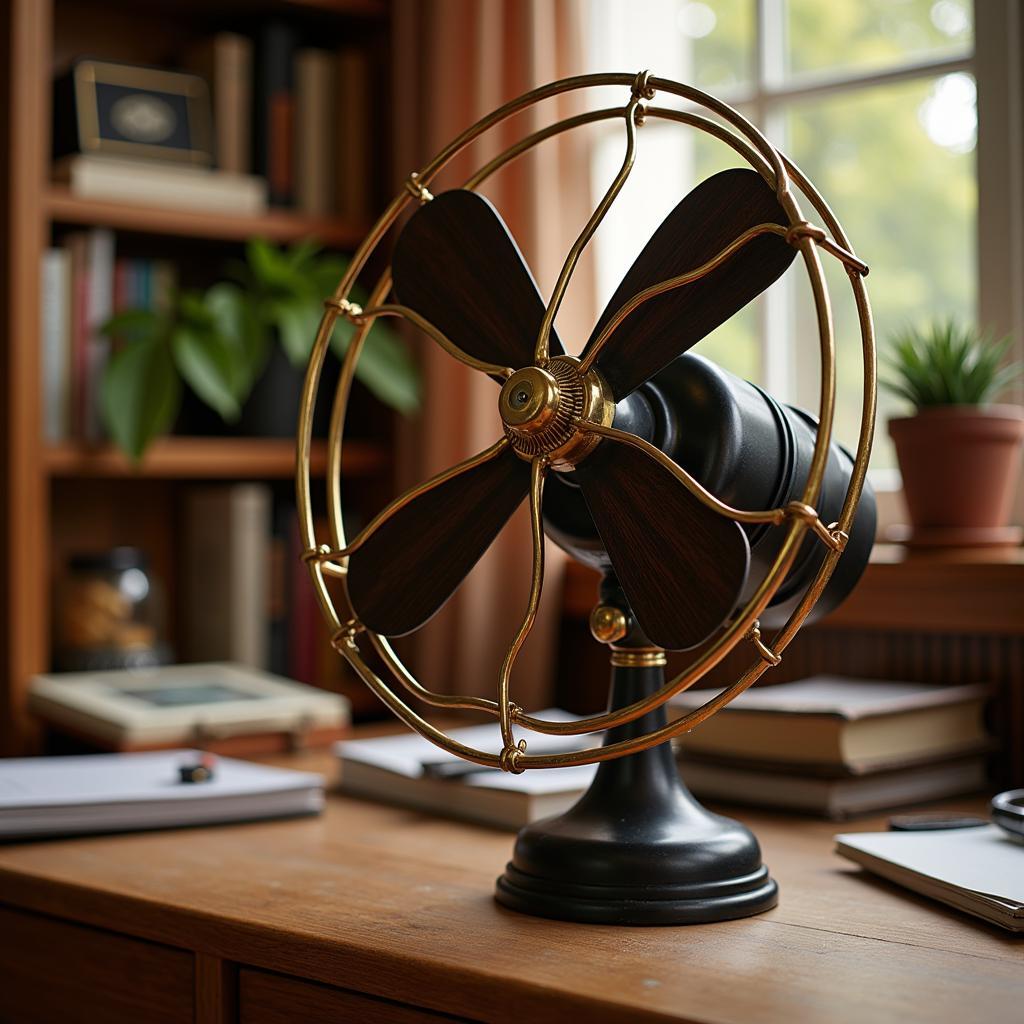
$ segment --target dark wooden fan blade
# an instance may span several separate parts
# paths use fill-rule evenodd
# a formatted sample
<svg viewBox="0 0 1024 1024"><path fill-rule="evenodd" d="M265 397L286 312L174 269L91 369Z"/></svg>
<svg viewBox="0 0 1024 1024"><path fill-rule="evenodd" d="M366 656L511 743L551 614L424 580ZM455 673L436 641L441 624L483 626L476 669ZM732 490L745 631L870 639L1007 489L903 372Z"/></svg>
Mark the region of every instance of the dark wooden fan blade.
<svg viewBox="0 0 1024 1024"><path fill-rule="evenodd" d="M532 364L536 339L546 307L514 239L488 199L468 190L453 190L438 195L417 210L400 233L392 258L393 285L399 301L420 313L466 353L480 360L516 369ZM553 329L549 345L552 356L563 353L562 347Z"/></svg>
<svg viewBox="0 0 1024 1024"><path fill-rule="evenodd" d="M529 491L530 466L508 448L495 458L462 472L416 498L390 518L350 557L347 580L349 598L360 621L371 630L387 636L402 636L420 627L443 605L480 558Z"/></svg>
<svg viewBox="0 0 1024 1024"><path fill-rule="evenodd" d="M595 360L618 401L727 320L782 275L796 255L796 249L779 236L767 235L755 238L720 267L703 278L652 299L629 315ZM761 223L789 224L774 192L757 172L747 169L730 169L710 177L688 194L664 220L620 283L587 343L589 348L615 313L632 297L656 283L692 271L708 261L744 232Z"/></svg>
<svg viewBox="0 0 1024 1024"><path fill-rule="evenodd" d="M669 650L690 649L700 644L726 621L738 602L749 570L749 545L740 525L705 508L673 475L645 453L625 444L605 441L576 472L592 516L619 581L642 630L654 644Z"/></svg>

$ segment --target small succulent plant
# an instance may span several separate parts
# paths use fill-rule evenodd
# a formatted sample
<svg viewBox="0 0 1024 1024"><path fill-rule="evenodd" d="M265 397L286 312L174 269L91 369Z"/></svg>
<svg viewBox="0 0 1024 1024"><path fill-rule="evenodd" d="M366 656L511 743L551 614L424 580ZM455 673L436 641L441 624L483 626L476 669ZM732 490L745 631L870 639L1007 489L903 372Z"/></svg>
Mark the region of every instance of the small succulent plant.
<svg viewBox="0 0 1024 1024"><path fill-rule="evenodd" d="M883 366L889 377L881 379L882 386L912 404L916 411L932 406L955 405L987 405L1024 373L1024 362L1004 363L1012 338L997 339L987 332L974 327L959 324L952 318L934 321L923 329L906 328L891 337L891 351Z"/></svg>

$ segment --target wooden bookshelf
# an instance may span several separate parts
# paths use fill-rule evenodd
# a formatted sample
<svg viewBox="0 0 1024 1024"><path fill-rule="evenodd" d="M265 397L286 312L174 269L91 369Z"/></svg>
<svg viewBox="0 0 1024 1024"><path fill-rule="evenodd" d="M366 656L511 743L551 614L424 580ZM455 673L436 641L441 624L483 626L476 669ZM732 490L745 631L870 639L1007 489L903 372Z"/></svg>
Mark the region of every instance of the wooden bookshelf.
<svg viewBox="0 0 1024 1024"><path fill-rule="evenodd" d="M275 242L288 243L314 237L325 246L349 250L359 244L369 229L369 224L353 224L333 218L311 217L283 210L271 210L259 215L243 216L168 207L149 206L79 198L62 186L50 186L45 195L45 208L52 222L107 228L128 232L191 238L242 241L256 236Z"/></svg>
<svg viewBox="0 0 1024 1024"><path fill-rule="evenodd" d="M174 437L156 441L137 465L111 446L91 446L73 443L50 446L44 450L44 463L50 477L60 479L114 478L173 479L289 479L295 473L295 445L290 440L249 438L235 439ZM390 463L388 452L381 444L354 441L346 443L343 460L343 473L349 479L369 476L386 470ZM311 470L316 475L323 475L326 468L326 443L315 441L311 453Z"/></svg>
<svg viewBox="0 0 1024 1024"><path fill-rule="evenodd" d="M306 40L329 48L343 44L363 48L382 74L388 65L390 0L155 0L141 5L130 0L11 0L0 6L0 100L6 112L0 166L0 302L4 323L0 362L0 755L38 750L40 734L27 709L28 679L50 667L51 592L67 552L129 541L148 548L170 592L177 582L180 502L191 482L267 481L284 497L294 472L294 446L289 439L172 437L157 441L137 467L111 447L71 442L48 446L42 434L40 332L40 271L42 255L67 226L106 227L126 236L125 251L162 253L165 238L167 257L199 268L200 275L222 257L206 255L209 241L237 246L252 236L283 244L311 237L332 248L351 249L361 240L376 211L355 220L307 215L276 208L258 216L237 216L138 204L83 199L51 181L52 82L55 72L79 54L139 64L171 66L193 41L220 29L250 31L265 17L293 18ZM353 505L372 513L391 488L390 416L372 416L367 440L347 445L344 472L354 482ZM375 116L382 137L365 140L383 160L390 117L385 90L378 95ZM326 448L319 442L313 452L313 472L324 474Z"/></svg>

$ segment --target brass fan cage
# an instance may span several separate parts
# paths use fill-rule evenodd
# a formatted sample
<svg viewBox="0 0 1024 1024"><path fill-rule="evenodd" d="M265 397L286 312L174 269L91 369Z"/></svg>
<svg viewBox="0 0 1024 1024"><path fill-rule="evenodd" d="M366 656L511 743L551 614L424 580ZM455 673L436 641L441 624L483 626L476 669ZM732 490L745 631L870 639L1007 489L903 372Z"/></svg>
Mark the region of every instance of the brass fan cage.
<svg viewBox="0 0 1024 1024"><path fill-rule="evenodd" d="M870 308L863 280L868 267L856 257L839 221L806 176L738 112L698 89L644 72L579 75L537 88L493 111L453 140L420 171L412 173L360 246L332 297L327 299L306 374L298 427L296 478L297 504L306 560L334 645L368 686L402 721L439 747L472 762L511 771L589 764L639 752L686 732L721 709L776 664L826 586L843 551L863 487L870 454L876 407L876 352ZM740 523L770 523L787 529L784 540L769 570L748 602L691 664L652 695L620 709L572 722L548 721L529 714L509 699L512 664L534 623L543 581L544 538L541 505L547 457L532 458L530 496L533 549L532 584L525 616L499 671L497 700L435 692L420 684L399 658L386 638L363 627L351 608L339 615L325 577L346 578L348 556L394 512L463 469L493 457L508 444L508 439L396 498L351 543L346 539L342 516L341 468L346 413L355 367L369 330L378 316L397 316L415 324L454 357L478 371L506 378L517 368L493 366L471 358L413 310L386 301L391 288L390 270L379 276L364 310L347 298L371 254L409 204L430 202L429 185L454 156L494 126L540 102L563 93L596 87L628 89L628 102L567 117L522 138L476 171L463 186L475 190L495 172L545 140L587 124L616 119L623 121L627 145L622 167L569 252L548 303L535 350L535 364L546 364L551 327L580 255L620 191L633 166L638 129L653 117L696 128L729 145L774 188L790 225L762 224L742 234L706 264L638 294L617 312L587 358L587 366L618 325L643 301L708 274L756 236L773 231L800 252L813 293L820 344L821 374L818 432L802 499L772 510L738 510L723 504L665 454L642 439L592 422L577 422L578 429L600 435L602 443L628 443L640 448L670 471L707 507ZM859 436L852 473L838 522L823 524L815 512L831 440L835 398L835 347L830 298L819 257L819 249L842 261L858 311L863 355L863 396ZM658 729L613 744L559 753L529 754L526 739L516 740L511 727L539 733L579 736L617 727L643 716L693 684L744 640L752 645L754 661L738 680L696 709ZM329 542L316 538L311 498L310 459L313 411L330 337L339 316L357 325L342 363L330 420L326 471ZM811 530L827 550L822 565L783 627L768 640L761 635L759 617L790 570L807 530ZM462 744L428 722L399 695L400 690L435 708L474 710L495 717L501 725L502 749L493 753ZM391 676L390 684L369 668L361 644L369 644ZM684 100L686 110L649 105L659 92ZM805 219L794 184L819 217L823 228ZM718 117L717 121L692 109L693 105Z"/></svg>

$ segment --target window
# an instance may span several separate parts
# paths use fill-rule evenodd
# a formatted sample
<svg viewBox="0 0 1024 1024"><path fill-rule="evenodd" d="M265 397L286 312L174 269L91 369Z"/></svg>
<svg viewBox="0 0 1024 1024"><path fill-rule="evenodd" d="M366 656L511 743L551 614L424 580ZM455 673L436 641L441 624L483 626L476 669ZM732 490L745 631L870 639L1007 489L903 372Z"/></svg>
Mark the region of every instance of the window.
<svg viewBox="0 0 1024 1024"><path fill-rule="evenodd" d="M946 314L973 321L977 304L977 197L973 11L970 0L861 0L845 3L798 0L596 0L591 7L590 70L644 69L696 85L737 107L806 172L839 216L857 251L873 268L868 283L881 355L889 335L903 326ZM653 229L684 193L709 174L737 163L736 155L721 142L654 118L639 133L637 163L626 189L595 239L599 293L608 296ZM734 372L763 384L778 398L815 409L818 390L817 336L806 276L798 263L765 295L699 345L696 350ZM834 303L838 362L836 437L847 445L856 443L861 387L859 334L852 299L841 268L827 255L824 262ZM594 149L593 187L601 195L622 159L622 127L607 127ZM873 465L876 483L884 487L896 463L883 424L896 407L881 393Z"/></svg>

